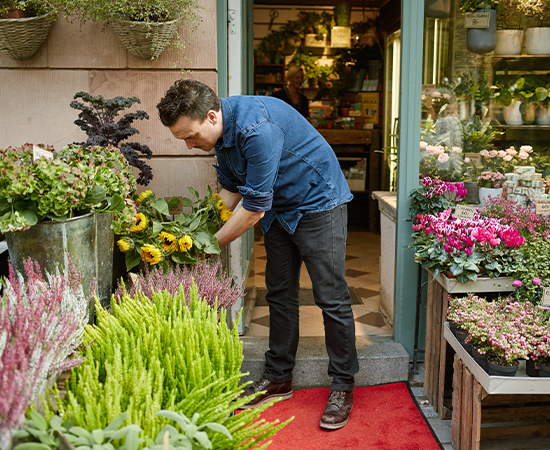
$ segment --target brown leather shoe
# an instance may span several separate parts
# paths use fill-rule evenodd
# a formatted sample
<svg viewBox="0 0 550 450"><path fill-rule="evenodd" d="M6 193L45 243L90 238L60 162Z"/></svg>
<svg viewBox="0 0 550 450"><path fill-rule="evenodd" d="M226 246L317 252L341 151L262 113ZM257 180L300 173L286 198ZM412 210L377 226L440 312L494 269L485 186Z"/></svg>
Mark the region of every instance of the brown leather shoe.
<svg viewBox="0 0 550 450"><path fill-rule="evenodd" d="M292 398L293 394L292 381L281 383L274 383L262 377L261 379L246 387L244 393L239 396L239 399L253 395L264 390L265 392L255 397L248 403L240 407L239 409L250 409L261 405L273 399L278 398L285 400Z"/></svg>
<svg viewBox="0 0 550 450"><path fill-rule="evenodd" d="M331 390L328 401L320 422L320 427L326 429L333 430L338 429L346 425L349 419L349 416L353 406L353 391L348 392Z"/></svg>

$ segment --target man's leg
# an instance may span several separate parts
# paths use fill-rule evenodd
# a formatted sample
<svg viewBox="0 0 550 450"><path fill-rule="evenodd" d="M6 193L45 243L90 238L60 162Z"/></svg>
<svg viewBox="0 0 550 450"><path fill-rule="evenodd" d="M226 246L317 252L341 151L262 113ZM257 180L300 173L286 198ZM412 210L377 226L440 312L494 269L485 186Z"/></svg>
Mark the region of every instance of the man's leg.
<svg viewBox="0 0 550 450"><path fill-rule="evenodd" d="M288 399L292 397L292 371L294 366L299 337L299 282L302 259L295 245L286 231L280 225L275 219L264 239L267 257L266 274L267 300L269 305L270 321L269 350L265 353L266 363L263 377L250 386L246 388L243 395L250 396L261 391L266 392L257 396L241 408L246 409L258 406L274 398Z"/></svg>
<svg viewBox="0 0 550 450"><path fill-rule="evenodd" d="M322 309L325 328L325 339L329 362L328 374L333 378L329 400L321 425L326 428L333 429L339 428L347 423L353 402L354 375L359 368L355 343L355 325L350 296L345 276L345 258L347 231L347 205L342 205L330 211L305 215L301 220L293 237L300 250L312 281L314 296L317 305ZM327 415L327 409L331 414Z"/></svg>

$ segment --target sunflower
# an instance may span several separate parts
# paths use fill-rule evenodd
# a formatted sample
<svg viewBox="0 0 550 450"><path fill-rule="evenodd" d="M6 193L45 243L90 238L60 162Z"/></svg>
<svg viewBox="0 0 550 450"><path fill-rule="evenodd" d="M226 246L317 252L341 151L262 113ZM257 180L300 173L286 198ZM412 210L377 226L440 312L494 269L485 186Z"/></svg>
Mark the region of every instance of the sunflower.
<svg viewBox="0 0 550 450"><path fill-rule="evenodd" d="M225 222L232 216L232 211L227 209L224 209L220 211L220 216L222 221Z"/></svg>
<svg viewBox="0 0 550 450"><path fill-rule="evenodd" d="M160 249L154 245L150 244L145 244L140 250L142 260L147 263L154 265L160 262L162 258L162 253Z"/></svg>
<svg viewBox="0 0 550 450"><path fill-rule="evenodd" d="M180 250L184 252L187 252L192 246L193 242L192 238L188 235L186 234L178 240Z"/></svg>
<svg viewBox="0 0 550 450"><path fill-rule="evenodd" d="M152 194L152 191L150 190L146 190L138 197L137 201L138 203L142 203L146 198Z"/></svg>
<svg viewBox="0 0 550 450"><path fill-rule="evenodd" d="M225 202L221 199L219 199L216 203L215 205L217 210L221 211L222 210L223 210L225 206Z"/></svg>
<svg viewBox="0 0 550 450"><path fill-rule="evenodd" d="M117 241L117 244L121 252L125 253L126 252L130 249L130 244L127 240L123 239L121 239Z"/></svg>
<svg viewBox="0 0 550 450"><path fill-rule="evenodd" d="M146 216L142 213L138 213L135 219L135 223L133 227L130 230L130 232L138 232L142 231L146 228L148 221Z"/></svg>
<svg viewBox="0 0 550 450"><path fill-rule="evenodd" d="M178 249L178 244L176 236L170 233L162 231L157 238L157 239L161 240L161 246L166 252L170 252L177 251Z"/></svg>

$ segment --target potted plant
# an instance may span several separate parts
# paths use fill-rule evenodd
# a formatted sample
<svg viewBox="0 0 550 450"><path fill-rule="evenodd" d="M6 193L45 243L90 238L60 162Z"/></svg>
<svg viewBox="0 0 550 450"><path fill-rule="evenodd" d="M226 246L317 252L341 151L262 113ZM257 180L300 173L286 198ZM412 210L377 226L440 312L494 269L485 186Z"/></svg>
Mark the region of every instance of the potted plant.
<svg viewBox="0 0 550 450"><path fill-rule="evenodd" d="M531 97L530 92L523 91L525 95L520 95L524 87L525 80L522 76L516 80L512 81L505 85L501 83L497 83L494 87L495 91L494 97L497 98L498 102L504 106L503 114L505 123L509 125L523 125L523 118L520 109L522 102L527 96Z"/></svg>
<svg viewBox="0 0 550 450"><path fill-rule="evenodd" d="M176 39L173 45L183 52L185 47L181 37L177 31L179 26L185 21L190 35L197 29L197 25L200 20L198 13L199 5L196 0L161 0L142 2L136 2L132 0L63 0L65 4L63 9L70 21L77 20L82 24L89 20L93 22L102 22L105 27L110 24L128 51L134 56L145 59L155 59L159 57L175 35Z"/></svg>
<svg viewBox="0 0 550 450"><path fill-rule="evenodd" d="M503 173L497 172L485 171L480 174L477 179L477 183L479 187L479 196L481 205L486 205L489 199L501 196L503 191L503 185L505 177Z"/></svg>
<svg viewBox="0 0 550 450"><path fill-rule="evenodd" d="M524 32L521 25L521 16L518 7L521 0L500 0L500 9L497 10L497 20L496 43L494 51L494 55L522 55L523 47Z"/></svg>
<svg viewBox="0 0 550 450"><path fill-rule="evenodd" d="M300 11L298 20L302 23L305 31L304 41L304 45L309 46L320 46L322 47L326 46L328 34L335 23L333 19L333 15L327 12L320 13L313 11Z"/></svg>
<svg viewBox="0 0 550 450"><path fill-rule="evenodd" d="M536 86L535 90L535 94L538 106L535 116L536 123L540 125L550 125L550 112L549 108L550 102L550 82L545 84L543 80Z"/></svg>
<svg viewBox="0 0 550 450"><path fill-rule="evenodd" d="M57 15L56 6L59 0L0 0L0 50L15 60L23 60L28 58L35 54L38 50L47 36L50 28Z"/></svg>
<svg viewBox="0 0 550 450"><path fill-rule="evenodd" d="M284 44L287 38L284 31L280 30L273 30L264 37L258 46L257 51L261 54L266 56L270 63L274 63L277 55L281 55L284 48Z"/></svg>
<svg viewBox="0 0 550 450"><path fill-rule="evenodd" d="M109 301L112 289L112 282L114 234L111 229L112 213L116 213L120 220L132 221L133 213L130 205L125 204L126 197L135 190L134 176L122 154L114 147L95 147L69 146L59 151L42 147L37 150L30 143L18 148L0 149L0 229L5 235L11 260L17 271L22 272L24 260L31 257L47 272L54 273L57 265L67 269L67 253L71 256L76 268L82 275L82 284L86 294L90 293L94 284L93 279L97 279L97 292L102 301ZM48 155L34 160L38 152Z"/></svg>
<svg viewBox="0 0 550 450"><path fill-rule="evenodd" d="M489 26L486 28L468 28L467 35L467 47L470 52L483 54L494 50L496 43L496 20L497 9L500 9L499 0L466 0L460 5L460 10L465 14L470 13L489 12Z"/></svg>
<svg viewBox="0 0 550 450"><path fill-rule="evenodd" d="M526 32L525 46L527 54L534 55L550 55L550 11L546 2L538 0L518 0L519 4L518 9L528 17L534 18L537 22L537 26L528 28Z"/></svg>

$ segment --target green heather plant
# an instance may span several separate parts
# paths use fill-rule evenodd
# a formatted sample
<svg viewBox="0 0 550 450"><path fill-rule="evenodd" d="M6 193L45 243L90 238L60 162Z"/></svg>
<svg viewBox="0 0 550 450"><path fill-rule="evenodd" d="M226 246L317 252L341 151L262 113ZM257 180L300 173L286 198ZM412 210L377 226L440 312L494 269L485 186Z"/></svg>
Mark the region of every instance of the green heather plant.
<svg viewBox="0 0 550 450"><path fill-rule="evenodd" d="M86 327L84 342L92 342L82 353L87 357L80 367L73 371L67 386L67 399L63 400L57 395L60 416L71 420L74 425L90 430L101 428L123 411L128 411L128 422L141 426L143 439L154 439L169 420L155 414L160 410L171 410L191 417L198 413L197 427L213 421L225 426L233 437L232 446L242 449L253 448L271 436L286 423L255 423L259 416L270 404L229 417L231 413L249 400L235 400L242 390L238 383L241 376L240 369L243 358L242 347L236 327L230 330L226 322L226 312L209 306L198 298L196 286L191 291L189 300L184 297L183 288L174 297L167 292L153 294L151 300L140 294L132 298L125 296L120 303L111 301L112 315L105 311L96 299L97 324ZM207 432L215 448L225 448L229 445L227 436Z"/></svg>
<svg viewBox="0 0 550 450"><path fill-rule="evenodd" d="M33 163L33 147L30 143L18 148L10 147L0 150L0 232L24 230L44 220L62 221L93 211L106 211L119 213L123 216L132 216L131 209L126 205L124 200L135 188L134 177L126 161L117 148L111 147L94 147L89 149L79 146L69 146L58 152L48 147L53 153L53 159L40 158Z"/></svg>

